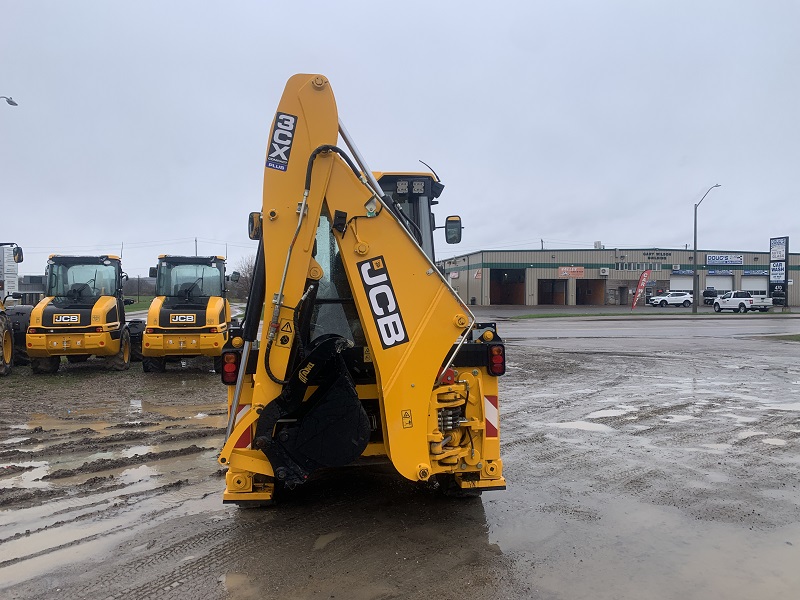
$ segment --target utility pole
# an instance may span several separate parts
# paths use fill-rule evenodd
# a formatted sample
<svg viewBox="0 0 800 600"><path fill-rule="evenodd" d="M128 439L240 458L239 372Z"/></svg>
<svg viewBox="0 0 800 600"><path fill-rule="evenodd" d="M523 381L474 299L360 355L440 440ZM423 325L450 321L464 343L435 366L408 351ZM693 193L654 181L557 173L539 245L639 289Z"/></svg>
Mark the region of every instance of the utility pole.
<svg viewBox="0 0 800 600"><path fill-rule="evenodd" d="M709 188L698 203L694 205L694 231L693 254L693 290L692 313L697 315L698 303L698 292L699 276L697 270L697 266L698 262L697 257L697 209L711 190L717 187L721 187L721 184L715 184Z"/></svg>
<svg viewBox="0 0 800 600"><path fill-rule="evenodd" d="M197 245L197 239L196 236L194 241L195 243L195 256L199 255L198 254Z"/></svg>

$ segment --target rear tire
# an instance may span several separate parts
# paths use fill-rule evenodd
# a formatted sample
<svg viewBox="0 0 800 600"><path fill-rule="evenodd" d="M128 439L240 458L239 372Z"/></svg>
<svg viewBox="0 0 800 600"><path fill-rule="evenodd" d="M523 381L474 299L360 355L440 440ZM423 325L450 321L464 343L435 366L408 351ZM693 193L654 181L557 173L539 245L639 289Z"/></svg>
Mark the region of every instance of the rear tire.
<svg viewBox="0 0 800 600"><path fill-rule="evenodd" d="M13 333L11 327L11 322L5 314L0 314L0 376L10 375L13 362L14 345L13 338Z"/></svg>
<svg viewBox="0 0 800 600"><path fill-rule="evenodd" d="M146 356L142 358L142 367L143 371L147 373L152 372L161 373L165 372L166 368L166 362L164 358L152 357L148 357Z"/></svg>
<svg viewBox="0 0 800 600"><path fill-rule="evenodd" d="M120 339L120 348L117 354L114 355L107 358L107 367L112 370L121 371L129 369L131 356L131 347L130 334L128 330L124 329L122 332Z"/></svg>
<svg viewBox="0 0 800 600"><path fill-rule="evenodd" d="M666 300L662 300L659 304L659 306L663 308L667 306L667 304Z"/></svg>
<svg viewBox="0 0 800 600"><path fill-rule="evenodd" d="M690 301L686 300L683 303L683 307L684 307L688 308L691 304Z"/></svg>
<svg viewBox="0 0 800 600"><path fill-rule="evenodd" d="M748 310L745 304L744 303L740 303L738 310L739 313L744 314L748 312Z"/></svg>
<svg viewBox="0 0 800 600"><path fill-rule="evenodd" d="M52 356L54 357L36 358L31 358L30 364L33 374L55 374L59 369L61 361L61 356Z"/></svg>
<svg viewBox="0 0 800 600"><path fill-rule="evenodd" d="M137 339L131 339L131 362L143 362L142 345L142 340L141 336L137 336Z"/></svg>

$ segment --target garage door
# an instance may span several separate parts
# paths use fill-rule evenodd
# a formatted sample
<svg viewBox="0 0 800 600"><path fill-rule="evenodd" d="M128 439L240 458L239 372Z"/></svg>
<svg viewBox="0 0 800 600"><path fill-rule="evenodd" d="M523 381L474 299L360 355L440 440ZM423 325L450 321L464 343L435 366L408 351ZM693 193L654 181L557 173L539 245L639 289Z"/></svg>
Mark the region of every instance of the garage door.
<svg viewBox="0 0 800 600"><path fill-rule="evenodd" d="M706 277L705 288L712 288L721 294L733 290L733 276L727 275L710 275Z"/></svg>
<svg viewBox="0 0 800 600"><path fill-rule="evenodd" d="M742 290L748 291L752 294L766 295L768 292L768 277L762 276L742 276Z"/></svg>
<svg viewBox="0 0 800 600"><path fill-rule="evenodd" d="M687 292L692 293L693 289L693 277L684 275L672 275L670 278L670 291L683 291Z"/></svg>

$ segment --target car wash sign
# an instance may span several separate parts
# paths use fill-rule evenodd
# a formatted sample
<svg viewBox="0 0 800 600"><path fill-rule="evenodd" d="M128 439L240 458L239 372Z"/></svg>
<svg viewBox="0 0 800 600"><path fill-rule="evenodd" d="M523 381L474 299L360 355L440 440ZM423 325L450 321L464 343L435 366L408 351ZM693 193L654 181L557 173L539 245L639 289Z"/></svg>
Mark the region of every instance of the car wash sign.
<svg viewBox="0 0 800 600"><path fill-rule="evenodd" d="M774 299L782 299L784 304L788 298L788 272L789 238L787 237L770 238L770 258L769 281L769 294Z"/></svg>

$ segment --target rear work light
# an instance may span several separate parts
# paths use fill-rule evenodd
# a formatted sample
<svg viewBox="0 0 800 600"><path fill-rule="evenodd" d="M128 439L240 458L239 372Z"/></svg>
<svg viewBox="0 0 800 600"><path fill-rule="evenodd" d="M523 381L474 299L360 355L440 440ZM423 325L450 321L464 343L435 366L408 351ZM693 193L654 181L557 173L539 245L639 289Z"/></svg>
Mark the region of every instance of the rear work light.
<svg viewBox="0 0 800 600"><path fill-rule="evenodd" d="M491 344L488 348L488 359L489 357L488 371L491 375L498 376L505 374L506 367L504 346L500 344Z"/></svg>
<svg viewBox="0 0 800 600"><path fill-rule="evenodd" d="M228 351L222 353L221 357L222 361L221 379L223 384L230 385L235 385L237 380L238 372L241 359L241 353L234 351Z"/></svg>

